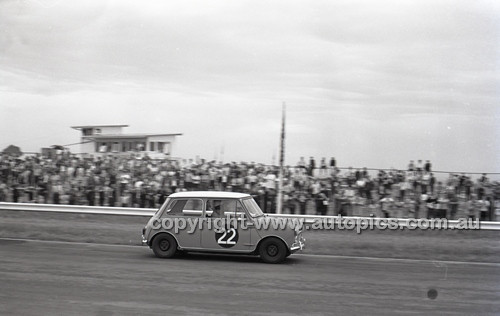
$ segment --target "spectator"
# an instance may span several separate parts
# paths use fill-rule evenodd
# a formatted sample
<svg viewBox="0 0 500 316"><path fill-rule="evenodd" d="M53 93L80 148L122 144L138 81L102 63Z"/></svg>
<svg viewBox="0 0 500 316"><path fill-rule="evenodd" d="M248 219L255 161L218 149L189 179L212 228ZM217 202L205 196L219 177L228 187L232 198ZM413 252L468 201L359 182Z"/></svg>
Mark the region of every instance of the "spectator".
<svg viewBox="0 0 500 316"><path fill-rule="evenodd" d="M478 200L482 200L484 196L485 192L485 184L484 180L480 179L479 178L476 184L476 190L477 198Z"/></svg>
<svg viewBox="0 0 500 316"><path fill-rule="evenodd" d="M433 173L430 173L429 185L430 189L430 193L431 195L435 193L434 191L434 187L436 182L436 178L434 177Z"/></svg>
<svg viewBox="0 0 500 316"><path fill-rule="evenodd" d="M297 166L299 169L303 169L305 171L307 170L306 163L304 159L304 157L300 157L300 159L298 163L297 162Z"/></svg>
<svg viewBox="0 0 500 316"><path fill-rule="evenodd" d="M424 170L429 173L431 172L431 162L428 160L427 159L424 167Z"/></svg>
<svg viewBox="0 0 500 316"><path fill-rule="evenodd" d="M314 174L314 170L316 169L316 165L314 157L311 156L310 158L309 165L309 170L308 175L312 177Z"/></svg>
<svg viewBox="0 0 500 316"><path fill-rule="evenodd" d="M421 192L425 195L428 191L430 187L431 175L429 172L425 171L424 171L422 176L421 179Z"/></svg>
<svg viewBox="0 0 500 316"><path fill-rule="evenodd" d="M416 167L417 172L420 173L424 170L424 168L423 161L419 159L417 162Z"/></svg>
<svg viewBox="0 0 500 316"><path fill-rule="evenodd" d="M425 194L423 195L422 195L420 199L423 204L425 204L427 210L427 214L426 218L433 218L436 216L438 207L438 199L437 197L433 195L429 196Z"/></svg>
<svg viewBox="0 0 500 316"><path fill-rule="evenodd" d="M0 179L0 202L4 202L7 201L7 187Z"/></svg>
<svg viewBox="0 0 500 316"><path fill-rule="evenodd" d="M320 175L324 176L328 175L327 168L326 158L324 157L323 157L320 162Z"/></svg>
<svg viewBox="0 0 500 316"><path fill-rule="evenodd" d="M330 160L330 167L331 169L335 169L336 167L336 159L333 157L331 157Z"/></svg>
<svg viewBox="0 0 500 316"><path fill-rule="evenodd" d="M408 177L407 176L400 184L400 198L399 196L400 201L403 201L407 195L406 193L411 190L412 187L410 181L412 180ZM409 171L408 173L410 173Z"/></svg>
<svg viewBox="0 0 500 316"><path fill-rule="evenodd" d="M304 191L299 191L297 200L299 205L299 210L301 215L305 215L306 213L306 207L308 198L306 192Z"/></svg>
<svg viewBox="0 0 500 316"><path fill-rule="evenodd" d="M319 202L318 197L322 189L321 183L316 179L314 179L310 186L310 192L311 196L315 203L315 208L316 212L318 212L319 206Z"/></svg>
<svg viewBox="0 0 500 316"><path fill-rule="evenodd" d="M329 203L327 192L323 191L322 191L318 194L317 199L317 215L319 215L323 216L327 214L328 207Z"/></svg>
<svg viewBox="0 0 500 316"><path fill-rule="evenodd" d="M380 206L382 213L385 218L389 218L391 216L390 212L392 208L394 201L391 197L384 197L378 202L380 202Z"/></svg>
<svg viewBox="0 0 500 316"><path fill-rule="evenodd" d="M57 180L53 186L52 189L52 194L53 204L60 204L60 198L63 192L63 189L59 180Z"/></svg>
<svg viewBox="0 0 500 316"><path fill-rule="evenodd" d="M130 193L126 188L122 193L120 202L122 207L130 207Z"/></svg>
<svg viewBox="0 0 500 316"><path fill-rule="evenodd" d="M479 218L479 205L476 194L472 194L471 197L471 199L466 202L466 206L467 212L469 219L474 219L472 220Z"/></svg>
<svg viewBox="0 0 500 316"><path fill-rule="evenodd" d="M490 215L489 213L490 209L490 205L491 205L488 199L481 199L483 200L478 200L478 205L480 213L480 219L481 221L490 220Z"/></svg>
<svg viewBox="0 0 500 316"><path fill-rule="evenodd" d="M372 192L374 188L374 183L368 176L366 179L365 189L365 193L367 201L370 204L374 203L373 202Z"/></svg>
<svg viewBox="0 0 500 316"><path fill-rule="evenodd" d="M288 192L285 192L283 198L285 208L287 209L289 214L295 214L296 212L296 197L294 192L292 191Z"/></svg>
<svg viewBox="0 0 500 316"><path fill-rule="evenodd" d="M478 181L483 184L483 185L488 183L489 182L489 178L488 178L486 173L483 173L481 177L480 177Z"/></svg>
<svg viewBox="0 0 500 316"><path fill-rule="evenodd" d="M451 190L448 194L449 206L449 219L456 219L457 211L458 213L458 203L459 205L458 197L456 193L452 191Z"/></svg>
<svg viewBox="0 0 500 316"><path fill-rule="evenodd" d="M277 189L277 167L254 163L235 162L224 164L213 161L187 159L182 162L106 154L100 157L81 158L67 153L51 159L38 156L19 159L14 159L6 155L0 155L0 200L21 202L58 203L78 205L95 205L157 207L173 192L196 189L209 190L232 190L251 193L265 211L275 212ZM491 210L498 202L499 183L490 181L485 173L476 181L464 174L460 176L453 174L445 184L439 183L435 186L436 180L430 169L424 166L422 173L380 170L377 177L372 180L366 168L360 169L351 167L343 173L331 159L328 167L324 156L320 163L320 172L310 174L311 164L307 168L302 156L297 167L286 166L284 170L285 196L288 200L284 205L288 212L293 212L293 205L298 206L295 212L306 214L310 193L318 214L324 213L322 202L324 198L322 194L334 197L335 213L352 214L354 207L371 211L381 204L371 204L376 199L399 197L396 207L409 210L403 214L417 217L423 203L420 199L428 194L439 198L440 202L449 201L450 213L461 214L459 210L467 208L466 201L475 193L474 209L481 209L484 200L489 202L489 211L478 211L477 218L492 219ZM453 205L457 200L459 206L455 213ZM415 216L408 211L414 207ZM332 167L331 174L324 170ZM393 188L400 188L398 193ZM364 205L365 197L368 205Z"/></svg>
<svg viewBox="0 0 500 316"><path fill-rule="evenodd" d="M364 197L365 197L365 190L366 180L365 178L360 176L358 180L356 182L356 188L357 186L359 196Z"/></svg>
<svg viewBox="0 0 500 316"><path fill-rule="evenodd" d="M409 164L408 165L408 171L415 171L415 165L413 160L410 160Z"/></svg>

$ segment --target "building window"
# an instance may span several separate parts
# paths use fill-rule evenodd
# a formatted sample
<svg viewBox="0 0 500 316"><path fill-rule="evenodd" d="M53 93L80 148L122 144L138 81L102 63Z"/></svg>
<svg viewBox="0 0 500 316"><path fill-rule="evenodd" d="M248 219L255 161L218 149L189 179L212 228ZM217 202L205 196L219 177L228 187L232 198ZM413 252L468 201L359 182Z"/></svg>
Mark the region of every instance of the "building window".
<svg viewBox="0 0 500 316"><path fill-rule="evenodd" d="M99 147L99 152L103 153L108 151L108 145L107 147L106 143L101 143Z"/></svg>
<svg viewBox="0 0 500 316"><path fill-rule="evenodd" d="M161 153L165 152L164 151L164 142L158 142L158 146L157 151Z"/></svg>
<svg viewBox="0 0 500 316"><path fill-rule="evenodd" d="M82 131L83 136L88 136L92 135L92 129L90 128L83 128Z"/></svg>
<svg viewBox="0 0 500 316"><path fill-rule="evenodd" d="M155 151L155 142L150 142L150 151Z"/></svg>

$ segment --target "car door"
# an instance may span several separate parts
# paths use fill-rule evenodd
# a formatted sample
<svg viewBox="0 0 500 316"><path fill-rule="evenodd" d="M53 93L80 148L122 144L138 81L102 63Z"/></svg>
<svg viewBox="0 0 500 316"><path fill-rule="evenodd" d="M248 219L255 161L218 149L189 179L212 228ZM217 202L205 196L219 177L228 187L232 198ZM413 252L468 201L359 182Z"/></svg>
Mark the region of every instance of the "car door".
<svg viewBox="0 0 500 316"><path fill-rule="evenodd" d="M166 219L169 222L166 222L162 219L162 225L165 230L173 234L177 240L179 246L183 248L198 249L201 247L201 238L199 221L202 221L203 207L204 204L202 199L194 198L186 198L184 199L174 199L169 206L168 204L165 214L161 217Z"/></svg>
<svg viewBox="0 0 500 316"><path fill-rule="evenodd" d="M202 236L201 244L204 249L214 250L228 252L248 252L252 249L252 229L245 229L241 225L241 217L245 215L243 205L236 199L207 199L206 204L206 216L203 223Z"/></svg>
<svg viewBox="0 0 500 316"><path fill-rule="evenodd" d="M245 210L240 201L237 202L234 214L231 214L231 219L234 219L235 224L231 227L235 229L239 238L238 239L239 242L234 245L233 249L236 251L243 251L247 252L255 250L256 244L260 239L260 238L256 231L254 223L249 217Z"/></svg>

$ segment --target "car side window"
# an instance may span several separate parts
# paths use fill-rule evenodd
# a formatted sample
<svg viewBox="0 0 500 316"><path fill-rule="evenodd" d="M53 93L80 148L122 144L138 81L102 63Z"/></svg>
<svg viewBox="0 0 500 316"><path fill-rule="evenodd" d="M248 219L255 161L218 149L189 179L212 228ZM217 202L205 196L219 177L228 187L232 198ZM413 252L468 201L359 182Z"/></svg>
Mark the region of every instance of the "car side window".
<svg viewBox="0 0 500 316"><path fill-rule="evenodd" d="M206 216L214 218L219 217L223 217L222 205L223 201L224 200L218 199L208 199L206 203Z"/></svg>
<svg viewBox="0 0 500 316"><path fill-rule="evenodd" d="M235 212L236 208L236 200L223 200L222 208L223 212L223 216L225 217L229 216L233 216Z"/></svg>
<svg viewBox="0 0 500 316"><path fill-rule="evenodd" d="M203 209L203 201L200 199L179 199L174 201L167 211L167 215L172 216L201 216Z"/></svg>
<svg viewBox="0 0 500 316"><path fill-rule="evenodd" d="M244 216L244 209L242 205L238 200L232 199L208 199L207 202L207 217L226 217L228 216L233 217L237 217Z"/></svg>

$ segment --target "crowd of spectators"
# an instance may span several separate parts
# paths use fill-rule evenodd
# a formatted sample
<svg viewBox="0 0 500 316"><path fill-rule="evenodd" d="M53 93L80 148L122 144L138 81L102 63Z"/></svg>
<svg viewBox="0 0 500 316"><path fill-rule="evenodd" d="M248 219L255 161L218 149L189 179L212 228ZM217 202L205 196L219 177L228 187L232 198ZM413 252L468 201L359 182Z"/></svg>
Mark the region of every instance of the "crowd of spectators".
<svg viewBox="0 0 500 316"><path fill-rule="evenodd" d="M113 154L84 158L63 151L50 159L37 155L20 158L3 154L0 158L0 201L78 205L156 208L162 204L168 195L174 192L189 190L217 190L251 193L265 212L276 213L279 167L256 163L221 163L202 159L168 160L155 160L132 153L125 155ZM432 171L430 161L410 162L406 170L372 170L337 167L335 158L322 158L317 166L312 156L307 164L302 156L296 166L286 166L283 171L283 202L285 214L356 215L367 216L371 214L388 217L445 217L454 219L458 217L479 218L485 220L494 220L495 208L499 207L499 183L490 181L485 173L475 180L465 174L450 174L445 181L437 181Z"/></svg>

